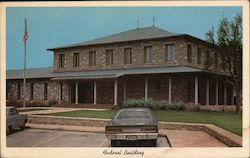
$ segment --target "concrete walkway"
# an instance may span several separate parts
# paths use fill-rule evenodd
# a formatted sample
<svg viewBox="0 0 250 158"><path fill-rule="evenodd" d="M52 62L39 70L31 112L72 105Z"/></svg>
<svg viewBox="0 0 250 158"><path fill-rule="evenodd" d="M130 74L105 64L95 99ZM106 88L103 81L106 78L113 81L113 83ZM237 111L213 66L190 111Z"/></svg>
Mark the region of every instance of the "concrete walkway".
<svg viewBox="0 0 250 158"><path fill-rule="evenodd" d="M167 136L172 147L227 147L227 146L211 136L206 133L202 131L197 131L177 130L171 130L161 129L159 134L163 136ZM63 131L63 130L68 131L87 132L98 133L102 134L105 133L105 128L103 127L89 126L81 126L65 125L45 124L38 124L28 123L25 125L29 128L40 129L59 130Z"/></svg>
<svg viewBox="0 0 250 158"><path fill-rule="evenodd" d="M26 109L44 109L42 110L37 110L24 112L20 112L20 113L30 115L37 115L48 114L62 112L69 112L73 111L86 110L104 111L108 109L97 109L81 108L70 108L54 107L45 107L41 108L37 107L28 107L30 108L25 108ZM19 109L23 109L23 108L19 108Z"/></svg>

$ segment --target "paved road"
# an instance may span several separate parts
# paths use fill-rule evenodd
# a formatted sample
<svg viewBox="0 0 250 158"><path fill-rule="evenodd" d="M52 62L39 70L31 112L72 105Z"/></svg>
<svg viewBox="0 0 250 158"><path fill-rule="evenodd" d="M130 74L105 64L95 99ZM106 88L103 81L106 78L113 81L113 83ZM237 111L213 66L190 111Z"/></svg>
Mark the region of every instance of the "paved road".
<svg viewBox="0 0 250 158"><path fill-rule="evenodd" d="M17 131L7 136L7 146L10 147L110 147L110 140L107 139L104 134L100 133L77 132L67 131L49 130L33 129L26 129L23 131ZM157 147L168 147L169 145L167 142L166 138L160 136L157 140Z"/></svg>

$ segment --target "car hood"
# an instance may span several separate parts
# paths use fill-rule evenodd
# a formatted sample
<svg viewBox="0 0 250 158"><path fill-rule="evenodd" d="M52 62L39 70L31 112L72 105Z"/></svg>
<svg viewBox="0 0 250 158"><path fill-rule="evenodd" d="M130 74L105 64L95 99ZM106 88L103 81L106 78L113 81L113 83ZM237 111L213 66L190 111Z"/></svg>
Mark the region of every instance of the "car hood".
<svg viewBox="0 0 250 158"><path fill-rule="evenodd" d="M109 124L109 125L114 126L118 126L122 125L122 126L126 125L131 126L136 125L134 126L143 125L157 125L157 121L151 119L147 119L143 118L145 119L118 119L112 120Z"/></svg>

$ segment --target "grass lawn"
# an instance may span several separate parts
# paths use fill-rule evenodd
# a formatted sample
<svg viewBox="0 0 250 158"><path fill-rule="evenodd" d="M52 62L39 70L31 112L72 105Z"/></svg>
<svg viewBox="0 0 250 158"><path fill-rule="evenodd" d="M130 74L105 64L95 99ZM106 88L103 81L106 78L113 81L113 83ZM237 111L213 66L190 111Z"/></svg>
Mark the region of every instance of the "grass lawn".
<svg viewBox="0 0 250 158"><path fill-rule="evenodd" d="M49 110L47 109L39 109L35 108L33 109L17 109L18 112L27 112L32 111L45 110Z"/></svg>
<svg viewBox="0 0 250 158"><path fill-rule="evenodd" d="M213 124L232 132L236 134L241 136L242 134L242 115L234 114L236 113L222 112L201 112L179 111L166 111L160 110L158 111L154 111L154 113L158 121L175 122L196 123L206 123ZM117 111L113 110L102 111L82 110L79 111L67 112L66 112L50 114L49 115L57 116L74 117L81 117L100 118L109 118L109 119L113 117Z"/></svg>

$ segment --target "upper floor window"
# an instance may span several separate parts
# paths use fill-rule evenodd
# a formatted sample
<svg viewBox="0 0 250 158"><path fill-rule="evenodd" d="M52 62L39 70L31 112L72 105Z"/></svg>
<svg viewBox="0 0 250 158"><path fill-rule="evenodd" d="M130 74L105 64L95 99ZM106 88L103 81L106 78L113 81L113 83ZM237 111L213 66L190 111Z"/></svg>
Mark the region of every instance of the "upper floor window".
<svg viewBox="0 0 250 158"><path fill-rule="evenodd" d="M89 66L95 66L96 64L96 52L94 51L90 51L89 54Z"/></svg>
<svg viewBox="0 0 250 158"><path fill-rule="evenodd" d="M225 55L223 53L221 56L221 68L225 69L223 68L225 68Z"/></svg>
<svg viewBox="0 0 250 158"><path fill-rule="evenodd" d="M79 53L74 53L73 56L73 67L79 67L80 65Z"/></svg>
<svg viewBox="0 0 250 158"><path fill-rule="evenodd" d="M175 45L173 44L167 44L165 48L165 61L168 61L176 59L175 58Z"/></svg>
<svg viewBox="0 0 250 158"><path fill-rule="evenodd" d="M106 51L106 64L109 65L113 65L113 50L111 49L107 50Z"/></svg>
<svg viewBox="0 0 250 158"><path fill-rule="evenodd" d="M218 66L218 57L217 53L214 53L214 60L215 68L219 67Z"/></svg>
<svg viewBox="0 0 250 158"><path fill-rule="evenodd" d="M188 62L192 62L192 47L189 43L187 49L187 60Z"/></svg>
<svg viewBox="0 0 250 158"><path fill-rule="evenodd" d="M197 50L197 64L201 64L201 48L198 47Z"/></svg>
<svg viewBox="0 0 250 158"><path fill-rule="evenodd" d="M144 63L152 63L152 46L147 46L145 47L144 48Z"/></svg>
<svg viewBox="0 0 250 158"><path fill-rule="evenodd" d="M63 54L59 54L59 68L64 68L65 64L65 55Z"/></svg>
<svg viewBox="0 0 250 158"><path fill-rule="evenodd" d="M131 64L132 62L132 48L125 48L124 51L124 64Z"/></svg>

